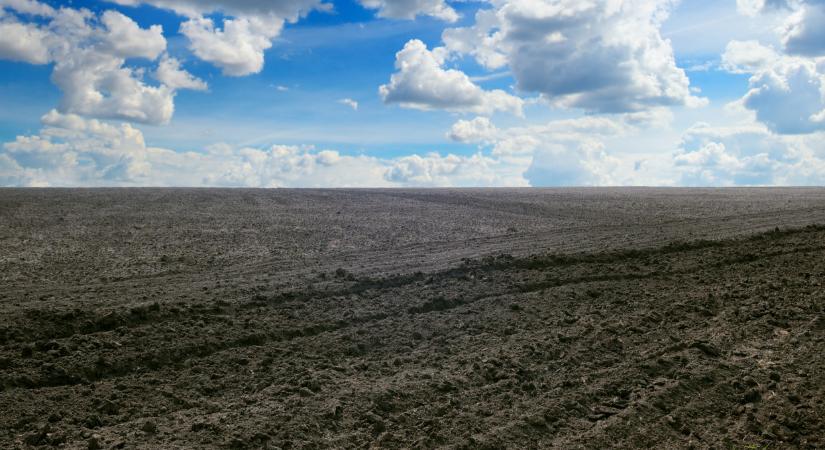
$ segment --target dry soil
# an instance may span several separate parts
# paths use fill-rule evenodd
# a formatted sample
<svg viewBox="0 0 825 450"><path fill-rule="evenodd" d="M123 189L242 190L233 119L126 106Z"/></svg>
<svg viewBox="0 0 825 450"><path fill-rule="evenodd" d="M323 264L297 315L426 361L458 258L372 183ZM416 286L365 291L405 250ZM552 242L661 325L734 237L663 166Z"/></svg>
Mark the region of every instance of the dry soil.
<svg viewBox="0 0 825 450"><path fill-rule="evenodd" d="M0 190L0 448L354 448L821 448L825 444L825 227L825 189L309 190L9 190Z"/></svg>

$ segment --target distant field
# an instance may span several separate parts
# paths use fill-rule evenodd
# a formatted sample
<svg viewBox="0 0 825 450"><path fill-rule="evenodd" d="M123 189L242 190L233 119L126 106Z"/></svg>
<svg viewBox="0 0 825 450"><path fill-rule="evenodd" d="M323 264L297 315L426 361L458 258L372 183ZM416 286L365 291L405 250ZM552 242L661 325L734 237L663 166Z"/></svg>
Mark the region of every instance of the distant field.
<svg viewBox="0 0 825 450"><path fill-rule="evenodd" d="M652 447L747 448L751 445L825 447L825 227L825 195L825 189L633 189L305 190L121 189L81 190L0 189L0 449L55 444L70 448L317 447L612 448Z"/></svg>

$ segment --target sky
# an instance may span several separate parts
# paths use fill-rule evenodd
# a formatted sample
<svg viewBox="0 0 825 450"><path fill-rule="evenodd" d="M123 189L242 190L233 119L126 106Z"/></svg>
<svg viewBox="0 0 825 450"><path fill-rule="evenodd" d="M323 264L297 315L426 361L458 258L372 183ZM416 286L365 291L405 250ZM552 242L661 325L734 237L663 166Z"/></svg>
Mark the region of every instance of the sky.
<svg viewBox="0 0 825 450"><path fill-rule="evenodd" d="M510 186L748 186L825 184L825 0L151 0L71 1L0 0L0 186L423 187Z"/></svg>

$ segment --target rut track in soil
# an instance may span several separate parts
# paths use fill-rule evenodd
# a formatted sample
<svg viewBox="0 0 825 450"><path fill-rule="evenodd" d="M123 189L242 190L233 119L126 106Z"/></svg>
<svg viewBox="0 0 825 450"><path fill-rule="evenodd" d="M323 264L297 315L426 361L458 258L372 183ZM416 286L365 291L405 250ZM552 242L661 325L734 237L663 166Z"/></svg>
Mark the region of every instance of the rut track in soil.
<svg viewBox="0 0 825 450"><path fill-rule="evenodd" d="M244 307L271 306L307 299L321 300L332 297L361 294L366 291L403 287L426 278L421 271L411 275L398 275L376 278L357 278L350 275L351 281L348 286L327 290L304 290L280 292L266 296L259 289L243 290L240 295L250 291L263 300L251 303ZM582 263L599 263L620 261L631 258L638 258L648 253L651 249L639 249L630 251L616 251L599 254L598 259L588 262L588 256L580 257L573 255L539 255L516 262L504 257L502 262L491 261L472 267L460 267L432 273L429 277L447 280L466 276L468 271L505 270L512 268L511 265L534 268L541 268L565 266ZM496 295L520 292L528 292L572 284L601 281L623 281L675 275L672 271L653 271L648 273L626 274L616 273L580 276L576 278L547 280L531 284L520 285L507 291L500 292ZM91 334L101 331L109 331L120 326L134 327L150 322L155 323L177 319L177 314L153 315L143 314L138 317L129 317L132 305L119 305L127 307L118 310L107 310L107 315L117 312L121 313L120 321L113 321L107 326L94 328L78 334ZM653 250L656 253L664 254L670 251L708 247L723 247L727 245L724 241L697 241ZM751 254L746 254L713 262L712 267L722 268L733 264L752 261L755 256ZM821 251L824 247L807 247L801 250L797 249L789 250L785 249L758 256L763 259L803 252ZM60 334L39 335L37 339L44 340L69 337L79 333L72 330L67 330ZM677 272L683 275L698 270L698 267L691 267ZM55 321L65 321L64 316L53 316ZM185 281L197 287L207 282L194 283L190 280ZM135 288L142 285L121 286L121 289ZM174 280L162 279L163 284L168 284ZM79 321L79 317L72 317L74 321Z"/></svg>
<svg viewBox="0 0 825 450"><path fill-rule="evenodd" d="M564 447L614 445L629 447L669 442L671 446L786 442L814 447L822 436L822 373L814 356L823 339L822 300L818 286L825 272L821 259L825 230L813 227L737 240L672 244L661 248L577 255L540 255L524 259L505 256L474 261L446 271L383 279L333 278L327 292L236 293L219 302L220 312L191 308L134 328L124 327L89 334L102 346L85 347L80 335L32 344L31 355L20 361L11 353L28 347L13 343L3 347L4 362L15 365L3 375L26 373L35 384L27 388L5 385L3 397L18 408L8 438L19 444L61 442L83 447L92 431L110 445L171 446L198 443L205 446L364 445L377 442L384 446L497 446L508 444ZM64 411L88 388L91 399L73 406L79 409L46 425L37 421L37 410ZM219 333L210 342L186 332L191 314ZM279 308L315 311L315 317L279 317ZM774 347L771 365L748 360ZM72 383L49 383L56 373ZM158 431L141 431L148 420ZM346 320L331 321L353 311ZM760 302L774 302L769 311ZM144 394L152 403L138 401Z"/></svg>

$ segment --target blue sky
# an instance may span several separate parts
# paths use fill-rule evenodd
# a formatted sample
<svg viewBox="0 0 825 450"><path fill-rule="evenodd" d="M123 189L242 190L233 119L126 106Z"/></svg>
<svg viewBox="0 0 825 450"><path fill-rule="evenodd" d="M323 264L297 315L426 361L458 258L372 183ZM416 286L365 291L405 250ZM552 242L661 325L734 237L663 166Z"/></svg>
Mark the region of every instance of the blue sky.
<svg viewBox="0 0 825 450"><path fill-rule="evenodd" d="M0 0L0 185L72 186L135 185L256 186L331 186L780 185L822 184L825 153L825 43L821 35L825 4L816 0L724 0L623 0L619 1L525 0L464 1L432 0L240 0L163 0L71 1Z"/></svg>

